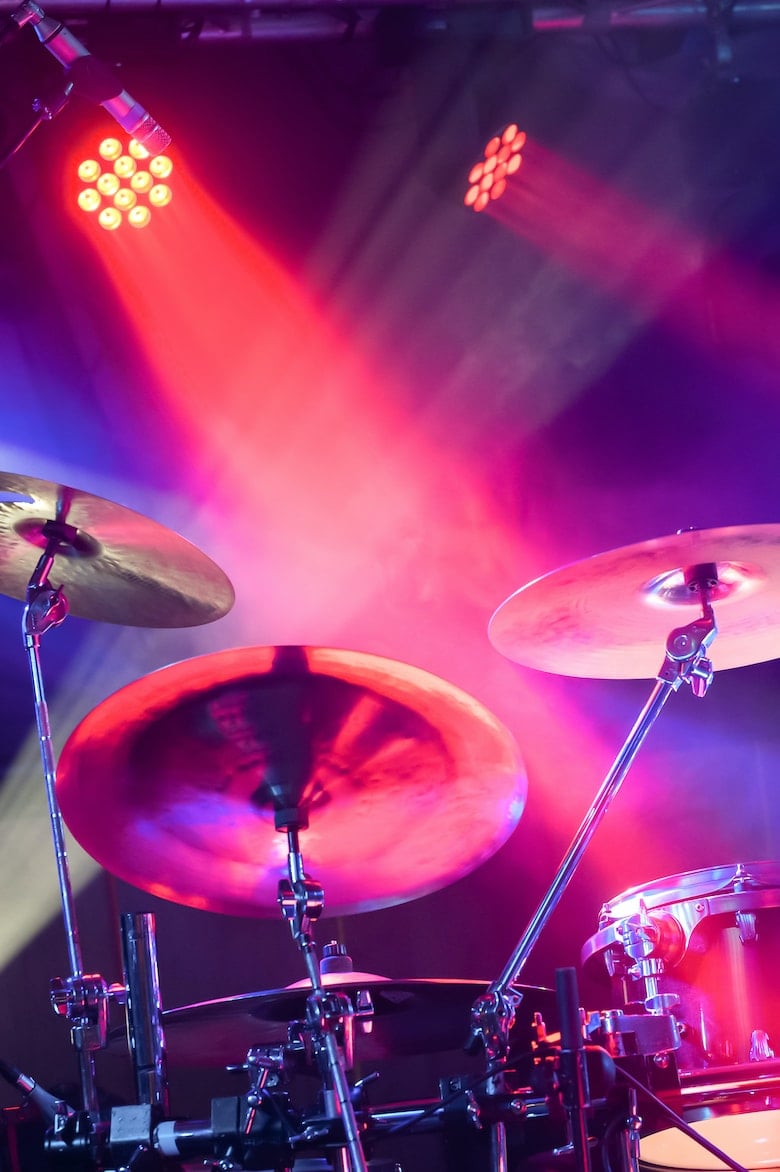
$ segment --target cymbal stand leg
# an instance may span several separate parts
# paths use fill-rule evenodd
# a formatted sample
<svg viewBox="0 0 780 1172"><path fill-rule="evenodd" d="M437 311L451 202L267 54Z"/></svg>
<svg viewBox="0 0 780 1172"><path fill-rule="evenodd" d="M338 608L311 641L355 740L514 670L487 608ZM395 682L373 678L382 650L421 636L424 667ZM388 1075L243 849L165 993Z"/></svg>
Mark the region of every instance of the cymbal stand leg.
<svg viewBox="0 0 780 1172"><path fill-rule="evenodd" d="M46 522L52 529L45 552L41 557L28 585L22 623L25 648L31 673L36 719L62 908L72 982L79 982L84 974L75 907L62 819L56 795L56 768L51 739L51 731L40 657L40 638L47 631L63 622L68 612L68 604L61 588L53 589L48 580L56 552L61 543L60 522ZM94 1117L98 1116L98 1107L93 1054L81 1028L72 1031L78 1053L84 1109Z"/></svg>
<svg viewBox="0 0 780 1172"><path fill-rule="evenodd" d="M277 828L286 830L288 845L288 880L279 883L279 901L282 913L290 924L293 937L303 956L312 990L307 1002L307 1020L318 1056L324 1056L331 1101L344 1129L350 1172L368 1172L342 1054L336 1035L339 1026L343 1027L346 1048L351 1051L353 1007L348 998L342 994L324 989L310 922L319 916L324 905L323 888L306 876L299 847L298 826L290 822Z"/></svg>
<svg viewBox="0 0 780 1172"><path fill-rule="evenodd" d="M702 617L671 632L667 639L665 658L650 696L616 758L564 857L548 890L501 974L476 1001L472 1010L470 1048L482 1045L491 1061L506 1062L509 1044L509 1035L521 997L509 987L517 980L541 934L573 876L598 827L606 814L640 748L668 699L686 681L697 696L704 696L712 678L712 666L705 653L717 634L715 618L707 596L707 587L703 583L699 588L703 612ZM709 572L710 567L695 567L700 570Z"/></svg>

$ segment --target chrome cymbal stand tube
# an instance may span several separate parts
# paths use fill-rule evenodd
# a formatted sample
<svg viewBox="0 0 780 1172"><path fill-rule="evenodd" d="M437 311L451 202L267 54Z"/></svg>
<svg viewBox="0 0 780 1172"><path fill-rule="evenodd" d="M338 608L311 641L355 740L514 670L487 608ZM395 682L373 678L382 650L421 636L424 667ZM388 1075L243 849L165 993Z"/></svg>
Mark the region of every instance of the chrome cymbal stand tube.
<svg viewBox="0 0 780 1172"><path fill-rule="evenodd" d="M162 1011L155 934L155 920L152 913L123 913L120 919L124 973L127 992L126 1011L128 1041L133 1066L138 1103L156 1108L162 1115L167 1115L169 1106L166 1053L162 1023Z"/></svg>
<svg viewBox="0 0 780 1172"><path fill-rule="evenodd" d="M510 987L519 977L531 953L572 878L596 831L607 812L640 748L668 699L686 681L697 696L704 696L713 678L713 669L706 652L718 633L709 595L717 581L717 567L708 563L685 569L685 580L693 598L698 594L702 609L702 617L672 631L667 638L665 657L650 695L589 809L560 865L551 885L500 975L472 1006L469 1049L483 1048L489 1062L499 1067L507 1063L510 1034L522 996ZM495 1161L491 1172L501 1172L499 1163Z"/></svg>
<svg viewBox="0 0 780 1172"><path fill-rule="evenodd" d="M46 522L43 529L47 544L28 585L23 616L23 636L31 673L36 719L62 908L71 976L69 981L55 983L53 995L55 1011L68 1016L71 1023L71 1037L79 1059L83 1108L95 1120L99 1114L93 1052L106 1042L100 1037L105 1011L105 985L93 976L85 976L83 966L62 818L56 795L56 769L40 657L40 639L47 631L63 622L68 613L68 604L61 588L53 589L48 580L57 553L76 537L74 528L59 520Z"/></svg>
<svg viewBox="0 0 780 1172"><path fill-rule="evenodd" d="M339 1158L345 1172L368 1172L337 1032L343 1035L345 1053L351 1055L354 1007L347 996L334 990L325 990L322 983L320 966L311 930L311 922L319 917L324 905L324 895L322 887L306 875L299 846L299 829L305 826L305 818L297 811L284 810L276 815L277 829L286 831L288 847L288 880L280 880L278 899L283 916L289 922L294 941L303 956L312 990L307 1000L307 1020L316 1054L322 1062L326 1085L326 1106L333 1110L343 1127L345 1140ZM307 1140L317 1137L304 1135Z"/></svg>

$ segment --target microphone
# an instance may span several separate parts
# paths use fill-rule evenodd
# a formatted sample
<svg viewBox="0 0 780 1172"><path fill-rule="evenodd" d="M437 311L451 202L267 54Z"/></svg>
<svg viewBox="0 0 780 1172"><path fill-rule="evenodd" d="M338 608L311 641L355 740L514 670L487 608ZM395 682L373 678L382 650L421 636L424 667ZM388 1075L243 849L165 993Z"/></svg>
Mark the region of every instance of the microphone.
<svg viewBox="0 0 780 1172"><path fill-rule="evenodd" d="M18 1089L34 1103L49 1122L53 1122L63 1108L68 1116L75 1114L72 1108L41 1087L31 1076L27 1075L0 1059L0 1075L12 1086Z"/></svg>
<svg viewBox="0 0 780 1172"><path fill-rule="evenodd" d="M161 153L171 144L171 137L140 103L136 102L123 87L120 80L111 68L100 61L59 21L46 15L41 7L33 0L26 0L10 17L20 27L31 22L38 40L67 70L74 83L74 89L103 107L127 133L131 135L152 154Z"/></svg>

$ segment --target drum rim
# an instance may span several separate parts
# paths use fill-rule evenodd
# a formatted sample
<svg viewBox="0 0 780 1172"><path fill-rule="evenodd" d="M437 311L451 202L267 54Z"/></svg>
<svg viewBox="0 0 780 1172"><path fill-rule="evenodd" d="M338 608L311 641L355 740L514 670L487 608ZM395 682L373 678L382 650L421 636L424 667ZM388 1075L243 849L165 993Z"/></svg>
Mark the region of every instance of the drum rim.
<svg viewBox="0 0 780 1172"><path fill-rule="evenodd" d="M693 899L710 897L728 889L736 879L738 870L742 870L758 884L756 888L747 888L745 894L768 887L780 886L780 860L758 860L750 862L740 862L693 870L661 878L629 888L604 903L600 915L603 927L614 918L622 918L638 910L638 900L643 899L649 909L671 906Z"/></svg>

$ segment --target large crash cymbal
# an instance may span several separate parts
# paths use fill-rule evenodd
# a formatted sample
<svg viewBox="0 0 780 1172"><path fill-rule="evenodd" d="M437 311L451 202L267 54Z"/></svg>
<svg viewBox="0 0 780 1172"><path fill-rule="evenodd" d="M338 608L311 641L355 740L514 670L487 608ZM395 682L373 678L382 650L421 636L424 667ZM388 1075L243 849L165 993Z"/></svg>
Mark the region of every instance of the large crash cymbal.
<svg viewBox="0 0 780 1172"><path fill-rule="evenodd" d="M517 748L509 732L477 700L429 673L388 659L350 651L290 646L234 649L172 665L130 684L100 704L77 728L64 747L59 764L58 797L65 822L81 845L108 871L136 886L176 902L235 915L278 916L277 887L287 875L287 836L275 829L276 812L298 808L309 820L299 839L306 872L324 887L326 911L332 914L385 907L429 893L470 872L497 850L515 827L523 808L527 784Z"/></svg>
<svg viewBox="0 0 780 1172"><path fill-rule="evenodd" d="M324 979L326 986L346 992L357 1011L354 1034L356 1059L372 1063L386 1058L438 1053L462 1048L469 1033L471 1007L489 983L485 981L444 979L393 980L370 974L352 973ZM301 985L279 989L238 995L181 1007L162 1013L168 1058L174 1065L203 1066L226 1066L243 1062L249 1048L285 1043L290 1022L305 1020L308 990ZM519 985L511 987L523 995L513 1033L518 1046L527 1047L534 1013L541 1013L548 1028L554 1028L558 1014L554 990Z"/></svg>
<svg viewBox="0 0 780 1172"><path fill-rule="evenodd" d="M663 662L667 638L672 629L689 623L702 613L698 593L685 585L686 570L699 566L716 567L716 583L709 594L719 631L709 653L716 671L770 660L780 656L780 525L760 525L709 530L693 530L617 549L563 567L539 578L512 594L496 611L489 624L489 639L504 656L528 667L571 676L599 678L655 678Z"/></svg>
<svg viewBox="0 0 780 1172"><path fill-rule="evenodd" d="M200 625L221 618L233 606L234 592L229 580L214 562L178 534L128 508L69 487L0 471L0 593L22 600L40 557L54 534L58 538L55 561L50 577L52 587L63 586L71 613L82 618L131 626L170 628Z"/></svg>

